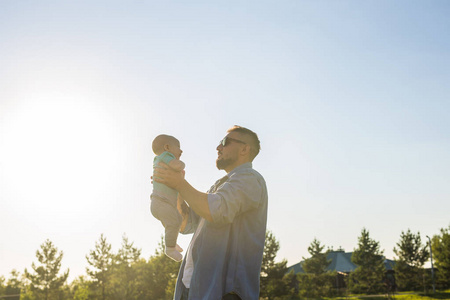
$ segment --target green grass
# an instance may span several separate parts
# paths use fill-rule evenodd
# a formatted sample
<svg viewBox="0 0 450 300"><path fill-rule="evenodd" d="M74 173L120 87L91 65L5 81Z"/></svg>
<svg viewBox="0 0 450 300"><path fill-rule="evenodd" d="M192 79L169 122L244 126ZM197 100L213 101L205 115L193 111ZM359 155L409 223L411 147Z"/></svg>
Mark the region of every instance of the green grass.
<svg viewBox="0 0 450 300"><path fill-rule="evenodd" d="M331 300L347 300L345 299L353 300L357 299L364 300L384 300L388 299L409 300L422 300L445 299L450 299L450 289L445 291L438 291L434 294L430 293L425 295L424 293L404 292L395 293L394 295L390 295L390 298L386 295L350 295L346 297L324 298L322 299Z"/></svg>
<svg viewBox="0 0 450 300"><path fill-rule="evenodd" d="M444 299L450 299L450 289L445 291L438 291L434 294L430 293L425 295L424 293L403 292L395 293L394 295L390 295L390 298L386 295L350 295L346 297L328 298L329 299L350 299L373 300L384 300L388 299L411 300L421 300Z"/></svg>

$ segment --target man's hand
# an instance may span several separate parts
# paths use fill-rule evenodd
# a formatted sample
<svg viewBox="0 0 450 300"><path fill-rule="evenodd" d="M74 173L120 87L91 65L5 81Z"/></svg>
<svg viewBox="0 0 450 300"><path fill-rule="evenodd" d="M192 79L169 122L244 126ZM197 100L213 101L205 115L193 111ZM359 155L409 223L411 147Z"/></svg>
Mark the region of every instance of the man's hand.
<svg viewBox="0 0 450 300"><path fill-rule="evenodd" d="M180 187L184 180L184 169L182 173L182 171L176 171L171 168L166 164L162 162L160 162L159 164L158 162L158 167L154 169L154 176L151 178L155 181L166 185L177 190L179 190Z"/></svg>
<svg viewBox="0 0 450 300"><path fill-rule="evenodd" d="M184 172L172 170L167 164L161 162L158 163L158 167L154 169L154 176L151 178L155 181L166 185L178 191L182 199L188 203L191 209L192 209L200 216L211 222L213 221L209 208L208 199L207 194L198 191L189 184L184 178Z"/></svg>

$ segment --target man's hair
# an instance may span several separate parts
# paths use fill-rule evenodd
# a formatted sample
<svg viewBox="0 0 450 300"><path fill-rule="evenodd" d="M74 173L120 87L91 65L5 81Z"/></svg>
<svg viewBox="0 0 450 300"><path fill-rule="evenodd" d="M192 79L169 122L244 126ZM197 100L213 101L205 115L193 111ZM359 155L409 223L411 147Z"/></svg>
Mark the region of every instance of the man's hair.
<svg viewBox="0 0 450 300"><path fill-rule="evenodd" d="M153 140L152 145L152 149L154 153L154 154L159 155L163 153L164 151L164 145L166 144L173 139L175 140L177 139L172 136L164 134L160 134L162 135L159 135Z"/></svg>
<svg viewBox="0 0 450 300"><path fill-rule="evenodd" d="M229 133L232 132L239 132L237 133L243 134L249 137L250 139L250 144L249 142L250 148L250 154L251 162L257 156L261 148L259 139L256 133L244 127L237 125L235 125L226 131Z"/></svg>

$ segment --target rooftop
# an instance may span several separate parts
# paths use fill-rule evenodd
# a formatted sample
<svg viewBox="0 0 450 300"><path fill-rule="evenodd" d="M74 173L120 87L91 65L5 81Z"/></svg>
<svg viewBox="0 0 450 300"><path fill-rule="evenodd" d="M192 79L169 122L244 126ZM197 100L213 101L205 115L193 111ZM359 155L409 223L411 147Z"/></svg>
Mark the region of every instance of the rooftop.
<svg viewBox="0 0 450 300"><path fill-rule="evenodd" d="M335 251L330 251L327 256L327 259L331 261L326 270L329 271L336 271L344 273L349 273L355 270L358 267L350 260L353 252ZM302 267L303 261L302 261L287 268L289 273L292 269L296 273L305 273ZM388 259L384 258L384 263L386 270L393 270L395 263L393 260Z"/></svg>

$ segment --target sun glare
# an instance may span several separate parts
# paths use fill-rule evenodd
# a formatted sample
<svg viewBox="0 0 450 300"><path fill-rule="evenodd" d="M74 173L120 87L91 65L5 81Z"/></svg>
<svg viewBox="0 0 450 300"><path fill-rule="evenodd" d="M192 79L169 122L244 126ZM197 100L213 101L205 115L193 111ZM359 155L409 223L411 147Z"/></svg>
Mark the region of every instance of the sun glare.
<svg viewBox="0 0 450 300"><path fill-rule="evenodd" d="M2 158L3 175L7 183L12 202L19 201L23 204L20 209L22 214L26 209L30 213L44 212L49 213L75 213L86 208L91 205L101 183L110 175L110 163L116 159L117 155L114 145L114 125L111 118L103 108L87 101L82 101L78 99L62 98L51 102L47 99L34 99L26 104L19 106L9 113L3 129L4 135L4 146Z"/></svg>

